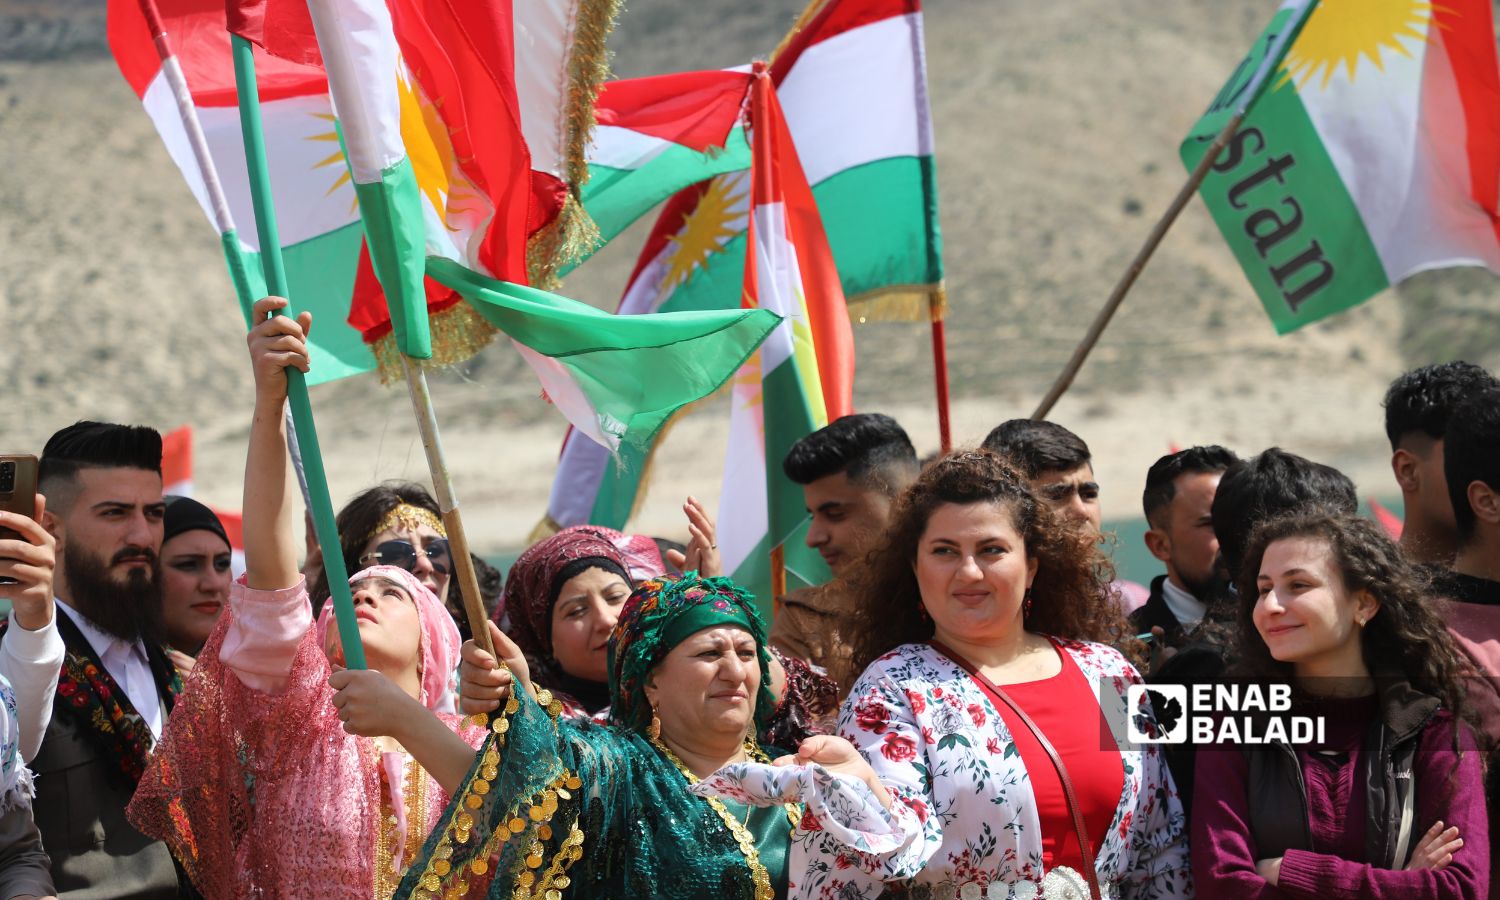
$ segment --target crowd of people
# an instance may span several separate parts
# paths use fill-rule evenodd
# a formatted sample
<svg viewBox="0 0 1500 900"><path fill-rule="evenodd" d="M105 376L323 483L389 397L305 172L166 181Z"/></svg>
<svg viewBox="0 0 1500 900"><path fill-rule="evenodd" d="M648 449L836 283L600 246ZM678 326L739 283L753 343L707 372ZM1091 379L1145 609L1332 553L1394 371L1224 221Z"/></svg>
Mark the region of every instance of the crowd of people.
<svg viewBox="0 0 1500 900"><path fill-rule="evenodd" d="M262 299L248 340L255 387L244 489L244 576L233 579L228 532L208 506L162 493L160 436L150 428L81 421L54 434L41 451L36 516L0 512L0 597L12 607L0 645L0 897L132 897L957 898L1488 898L1500 692L1500 379L1467 362L1425 366L1396 379L1383 410L1406 517L1398 540L1360 513L1352 481L1336 469L1279 449L1193 446L1161 457L1144 475L1145 545L1166 570L1146 587L1116 578L1089 446L1058 423L1017 419L997 425L979 446L921 460L900 424L879 412L848 415L794 444L783 475L802 488L810 518L805 540L828 562L830 581L758 599L723 573L712 510L689 498L681 543L585 524L527 547L504 577L476 557L492 654L469 632L439 507L418 484L376 484L348 502L336 519L366 667L349 669L322 559L299 514L284 429L287 366L307 368L306 318L270 317L285 301ZM1281 689L1286 705L1260 711L1319 723L1311 739L1168 740L1196 688Z"/></svg>

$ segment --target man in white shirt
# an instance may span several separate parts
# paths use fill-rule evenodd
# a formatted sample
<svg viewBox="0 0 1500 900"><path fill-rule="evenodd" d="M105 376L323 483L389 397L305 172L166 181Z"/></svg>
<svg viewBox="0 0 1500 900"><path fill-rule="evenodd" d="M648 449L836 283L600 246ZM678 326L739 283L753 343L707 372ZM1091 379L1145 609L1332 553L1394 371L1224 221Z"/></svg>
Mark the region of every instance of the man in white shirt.
<svg viewBox="0 0 1500 900"><path fill-rule="evenodd" d="M160 435L150 428L81 422L57 432L48 442L41 458L39 487L49 502L42 522L57 542L57 628L66 647L56 706L32 767L37 775L36 821L52 861L52 873L59 897L176 897L179 873L166 846L141 834L127 822L124 812L169 713L176 677L161 648L159 559L165 506L162 492Z"/></svg>
<svg viewBox="0 0 1500 900"><path fill-rule="evenodd" d="M1192 447L1160 458L1148 471L1142 504L1150 528L1143 538L1151 554L1166 565L1167 573L1153 580L1146 604L1131 614L1131 623L1138 633L1153 632L1156 640L1175 646L1186 631L1191 631L1203 618L1209 599L1226 588L1227 576L1218 566L1219 547L1212 520L1212 504L1220 479L1238 457L1225 447L1212 445Z"/></svg>

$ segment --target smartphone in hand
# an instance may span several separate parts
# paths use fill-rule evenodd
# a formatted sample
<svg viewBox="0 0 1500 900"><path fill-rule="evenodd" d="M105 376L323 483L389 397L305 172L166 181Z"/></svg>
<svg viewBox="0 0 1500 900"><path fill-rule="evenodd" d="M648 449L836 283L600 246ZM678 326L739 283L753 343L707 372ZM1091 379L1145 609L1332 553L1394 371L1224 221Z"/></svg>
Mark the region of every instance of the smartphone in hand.
<svg viewBox="0 0 1500 900"><path fill-rule="evenodd" d="M0 509L32 518L36 518L36 501L38 462L36 456L19 454L0 454ZM0 539L21 539L21 535L12 529L0 527ZM14 584L14 579L0 577L0 584Z"/></svg>

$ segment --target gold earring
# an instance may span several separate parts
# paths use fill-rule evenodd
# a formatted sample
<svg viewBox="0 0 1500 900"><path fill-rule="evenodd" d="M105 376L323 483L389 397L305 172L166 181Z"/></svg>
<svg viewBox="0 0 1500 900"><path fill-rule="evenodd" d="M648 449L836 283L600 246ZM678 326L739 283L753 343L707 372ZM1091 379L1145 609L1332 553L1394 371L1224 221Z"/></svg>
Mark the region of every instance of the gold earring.
<svg viewBox="0 0 1500 900"><path fill-rule="evenodd" d="M653 703L652 710L652 714L648 729L648 735L651 740L659 740L661 731L661 725L656 706Z"/></svg>

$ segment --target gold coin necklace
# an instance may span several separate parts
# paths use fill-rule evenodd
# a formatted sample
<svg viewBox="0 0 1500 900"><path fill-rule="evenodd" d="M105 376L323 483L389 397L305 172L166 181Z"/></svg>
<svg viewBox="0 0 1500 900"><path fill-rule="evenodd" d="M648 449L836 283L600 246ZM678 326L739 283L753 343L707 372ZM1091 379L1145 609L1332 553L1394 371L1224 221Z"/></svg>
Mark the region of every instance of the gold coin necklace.
<svg viewBox="0 0 1500 900"><path fill-rule="evenodd" d="M752 834L726 806L718 797L702 797L718 815L735 839L752 875L756 900L771 900L774 896L769 874L761 860ZM659 737L647 736L650 741L678 770L691 786L700 780ZM788 818L795 828L800 816L795 804L783 804L787 809ZM768 761L764 753L747 740L746 747L753 759L759 757L758 761Z"/></svg>

